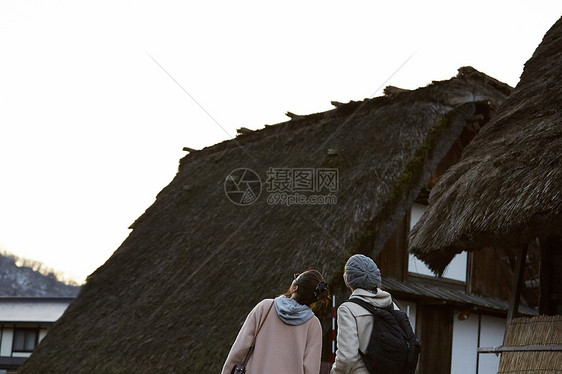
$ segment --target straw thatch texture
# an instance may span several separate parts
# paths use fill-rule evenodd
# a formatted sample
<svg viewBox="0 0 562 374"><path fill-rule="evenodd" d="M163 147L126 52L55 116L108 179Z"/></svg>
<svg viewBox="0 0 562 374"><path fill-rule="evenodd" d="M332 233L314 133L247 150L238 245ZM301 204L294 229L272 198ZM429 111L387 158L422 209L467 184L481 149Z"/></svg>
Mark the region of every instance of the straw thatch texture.
<svg viewBox="0 0 562 374"><path fill-rule="evenodd" d="M512 320L507 330L503 347L509 347L540 346L555 345L562 346L562 316L538 316L530 318L519 318ZM523 352L503 352L501 356L498 374L522 374L526 373L541 374L553 374L562 372L562 351L527 351Z"/></svg>
<svg viewBox="0 0 562 374"><path fill-rule="evenodd" d="M410 233L410 250L433 270L441 274L454 256L462 251L469 251L489 246L523 246L534 238L549 235L562 235L562 68L562 18L548 32L530 60L526 64L520 82L498 112L495 118L481 131L464 151L462 159L443 176L431 192L428 209Z"/></svg>
<svg viewBox="0 0 562 374"><path fill-rule="evenodd" d="M322 270L334 289L341 283L342 267L347 257L356 252L372 254L381 248L396 222L420 190L434 167L455 140L475 110L491 111L505 100L509 87L471 68L463 68L455 78L420 89L364 101L338 105L335 110L306 116L296 116L290 121L265 128L190 154L181 160L178 172L173 181L158 194L156 201L133 225L133 231L111 258L89 278L81 293L24 366L21 373L218 373L247 312L262 298L276 296L289 287L294 273L310 268ZM338 170L337 203L332 205L268 205L266 175L269 168L332 168ZM248 168L258 173L263 183L262 196L250 206L238 206L227 200L224 187L226 177L238 168Z"/></svg>

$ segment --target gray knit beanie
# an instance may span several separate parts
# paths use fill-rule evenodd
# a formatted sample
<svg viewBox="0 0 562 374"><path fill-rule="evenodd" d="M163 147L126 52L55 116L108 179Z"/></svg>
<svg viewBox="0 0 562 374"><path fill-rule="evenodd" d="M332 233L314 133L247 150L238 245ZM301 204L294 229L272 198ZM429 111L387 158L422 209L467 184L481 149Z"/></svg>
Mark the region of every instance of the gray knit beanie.
<svg viewBox="0 0 562 374"><path fill-rule="evenodd" d="M374 261L368 257L357 253L349 258L345 266L346 279L349 286L353 289L361 288L368 290L374 290L382 285L381 273Z"/></svg>

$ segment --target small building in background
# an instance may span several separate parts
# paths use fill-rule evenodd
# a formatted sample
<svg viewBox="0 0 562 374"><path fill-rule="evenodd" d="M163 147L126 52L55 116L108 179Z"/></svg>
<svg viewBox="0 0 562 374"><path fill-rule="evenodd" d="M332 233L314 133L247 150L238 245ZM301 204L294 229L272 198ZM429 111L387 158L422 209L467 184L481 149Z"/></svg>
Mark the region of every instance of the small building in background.
<svg viewBox="0 0 562 374"><path fill-rule="evenodd" d="M60 318L74 298L25 297L0 297L0 374L7 374L14 373L32 353L35 348L46 335L50 326Z"/></svg>

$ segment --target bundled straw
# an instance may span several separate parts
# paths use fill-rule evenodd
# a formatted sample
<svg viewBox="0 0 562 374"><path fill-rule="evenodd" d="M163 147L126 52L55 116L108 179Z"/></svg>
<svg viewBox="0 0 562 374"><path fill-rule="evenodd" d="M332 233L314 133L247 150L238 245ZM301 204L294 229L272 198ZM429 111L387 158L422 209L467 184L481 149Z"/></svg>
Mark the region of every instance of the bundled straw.
<svg viewBox="0 0 562 374"><path fill-rule="evenodd" d="M508 327L503 347L543 346L554 345L562 346L562 316L539 316L530 318L520 318L514 319ZM498 374L508 373L512 374L519 373L542 373L546 374L562 372L562 351L525 351L523 352L503 352L501 357Z"/></svg>

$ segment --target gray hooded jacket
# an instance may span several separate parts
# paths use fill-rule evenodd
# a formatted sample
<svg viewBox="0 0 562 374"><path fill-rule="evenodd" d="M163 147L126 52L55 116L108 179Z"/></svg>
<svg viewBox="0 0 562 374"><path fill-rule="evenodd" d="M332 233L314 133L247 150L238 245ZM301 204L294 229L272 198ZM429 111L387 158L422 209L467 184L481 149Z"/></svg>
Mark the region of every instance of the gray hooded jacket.
<svg viewBox="0 0 562 374"><path fill-rule="evenodd" d="M302 305L295 301L294 299L288 298L285 296L278 296L274 301L275 308L278 315L281 320L287 324L292 325L300 325L306 322L315 315L308 306Z"/></svg>
<svg viewBox="0 0 562 374"><path fill-rule="evenodd" d="M369 374L358 351L365 352L369 342L373 326L373 318L370 312L358 305L353 303L343 303L338 309L337 316L338 328L337 343L338 349L336 353L336 358L331 370L331 374ZM378 288L376 293L359 288L354 290L350 298L358 298L367 302L378 308L387 307L393 302L390 294ZM393 309L398 309L395 304Z"/></svg>

